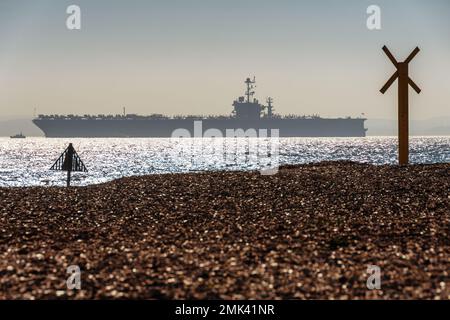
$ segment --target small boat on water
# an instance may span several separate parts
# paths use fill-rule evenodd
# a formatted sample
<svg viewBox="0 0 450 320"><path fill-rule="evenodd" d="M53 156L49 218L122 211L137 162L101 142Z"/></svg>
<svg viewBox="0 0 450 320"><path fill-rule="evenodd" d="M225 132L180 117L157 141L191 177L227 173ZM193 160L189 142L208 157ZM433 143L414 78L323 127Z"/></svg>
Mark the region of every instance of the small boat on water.
<svg viewBox="0 0 450 320"><path fill-rule="evenodd" d="M23 135L22 132L19 134L17 134L13 136L10 136L11 139L24 139L27 137Z"/></svg>

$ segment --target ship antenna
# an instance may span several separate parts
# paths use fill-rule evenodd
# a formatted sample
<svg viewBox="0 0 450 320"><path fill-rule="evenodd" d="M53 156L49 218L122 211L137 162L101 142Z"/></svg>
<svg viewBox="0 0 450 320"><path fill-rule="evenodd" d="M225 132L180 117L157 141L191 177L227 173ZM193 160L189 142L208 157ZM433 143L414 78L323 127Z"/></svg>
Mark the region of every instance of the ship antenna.
<svg viewBox="0 0 450 320"><path fill-rule="evenodd" d="M268 113L267 115L270 119L273 115L273 107L272 102L273 104L273 99L270 97L268 97L267 99L267 103L268 105L267 107Z"/></svg>
<svg viewBox="0 0 450 320"><path fill-rule="evenodd" d="M251 90L254 89L254 86L253 86L256 82L255 76L252 81L250 78L247 78L245 82L247 86L246 94L247 98L247 102L250 103L250 97L252 97L255 93L255 92Z"/></svg>
<svg viewBox="0 0 450 320"><path fill-rule="evenodd" d="M125 118L126 114L126 107L123 107L123 115Z"/></svg>

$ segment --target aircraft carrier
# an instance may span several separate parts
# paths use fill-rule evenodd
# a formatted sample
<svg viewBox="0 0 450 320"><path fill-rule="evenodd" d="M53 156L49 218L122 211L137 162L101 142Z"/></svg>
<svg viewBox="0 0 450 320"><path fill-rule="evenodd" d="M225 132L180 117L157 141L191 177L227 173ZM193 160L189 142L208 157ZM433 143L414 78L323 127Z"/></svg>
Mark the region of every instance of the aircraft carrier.
<svg viewBox="0 0 450 320"><path fill-rule="evenodd" d="M366 137L366 130L364 126L365 118L353 118L349 117L341 118L322 118L317 115L308 116L292 115L281 116L274 112L272 99L268 98L265 105L261 104L258 100L254 98L255 79L246 78L246 88L245 95L232 102L234 108L230 116L179 116L171 117L159 114L144 116L132 114L126 114L125 109L122 115L40 115L32 122L43 131L46 137L182 137L189 136L193 137L214 136L221 136L225 137L247 135L252 136L251 132L256 132L258 137L261 132L266 132L268 137L277 135L281 137Z"/></svg>

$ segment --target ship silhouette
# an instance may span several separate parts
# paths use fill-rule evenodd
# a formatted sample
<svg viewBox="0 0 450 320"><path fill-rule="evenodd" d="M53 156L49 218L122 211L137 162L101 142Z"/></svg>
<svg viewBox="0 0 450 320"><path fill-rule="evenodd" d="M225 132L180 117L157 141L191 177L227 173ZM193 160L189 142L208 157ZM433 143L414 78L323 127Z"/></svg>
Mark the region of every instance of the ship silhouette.
<svg viewBox="0 0 450 320"><path fill-rule="evenodd" d="M196 123L200 121L203 132L211 129L222 134L222 136L229 136L229 132L235 130L241 131L254 130L258 132L265 130L270 137L273 130L278 130L279 137L366 137L366 130L364 126L365 118L322 118L317 115L308 116L292 115L282 116L275 113L272 98L266 100L267 105L262 105L255 97L255 79L247 78L245 82L246 88L245 95L232 102L234 108L230 116L179 116L171 117L159 114L144 116L133 114L113 115L40 115L32 122L43 131L46 137L172 137L175 131L182 129L194 136Z"/></svg>
<svg viewBox="0 0 450 320"><path fill-rule="evenodd" d="M23 132L20 132L20 133L9 137L12 139L24 139L27 137L21 133Z"/></svg>

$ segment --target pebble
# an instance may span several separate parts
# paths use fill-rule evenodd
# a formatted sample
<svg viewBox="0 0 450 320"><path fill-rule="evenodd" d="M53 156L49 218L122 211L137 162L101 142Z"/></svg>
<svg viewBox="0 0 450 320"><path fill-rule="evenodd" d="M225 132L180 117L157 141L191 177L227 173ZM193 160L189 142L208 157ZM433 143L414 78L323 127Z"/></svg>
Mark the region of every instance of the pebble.
<svg viewBox="0 0 450 320"><path fill-rule="evenodd" d="M257 172L220 172L156 175L126 178L99 185L69 188L43 187L0 189L0 299L49 299L59 297L78 299L234 299L450 299L450 164L398 166L377 166L347 162L324 162L326 163L282 167L276 176L262 176ZM366 288L368 264L381 267L382 290L374 292ZM81 270L81 290L67 290L67 267L77 264Z"/></svg>

